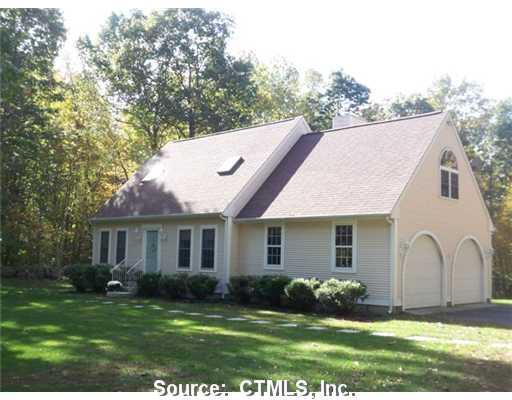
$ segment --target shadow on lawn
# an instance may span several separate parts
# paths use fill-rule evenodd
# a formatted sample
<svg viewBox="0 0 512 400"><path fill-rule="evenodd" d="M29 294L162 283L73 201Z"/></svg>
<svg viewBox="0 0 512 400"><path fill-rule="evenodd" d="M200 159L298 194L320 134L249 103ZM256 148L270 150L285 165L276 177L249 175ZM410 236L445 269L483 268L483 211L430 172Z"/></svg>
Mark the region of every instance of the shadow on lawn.
<svg viewBox="0 0 512 400"><path fill-rule="evenodd" d="M347 383L351 390L511 390L512 364L469 357L398 338L376 337L363 333L356 335L338 334L333 331L311 331L204 318L170 315L163 310L121 308L116 305L85 305L82 297L35 295L31 292L31 305L7 294L2 304L3 318L2 341L2 390L77 390L151 390L154 379L163 379L170 383L226 383L230 389L236 390L243 379L305 379L316 388L322 379L334 383Z"/></svg>

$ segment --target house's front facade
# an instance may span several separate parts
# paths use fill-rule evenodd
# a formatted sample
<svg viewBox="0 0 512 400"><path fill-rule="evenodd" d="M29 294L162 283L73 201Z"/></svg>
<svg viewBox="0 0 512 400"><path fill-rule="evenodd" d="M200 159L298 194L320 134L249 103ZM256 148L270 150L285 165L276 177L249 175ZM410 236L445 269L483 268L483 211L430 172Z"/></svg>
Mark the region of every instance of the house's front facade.
<svg viewBox="0 0 512 400"><path fill-rule="evenodd" d="M147 271L204 273L213 274L220 279L219 290L225 291L230 275L284 274L294 277L357 279L367 284L369 296L366 303L390 308L409 308L482 302L489 299L491 291L492 224L457 133L447 113L432 113L403 119L342 126L323 132L311 132L303 117L168 144L127 182L93 219L93 263L120 264Z"/></svg>

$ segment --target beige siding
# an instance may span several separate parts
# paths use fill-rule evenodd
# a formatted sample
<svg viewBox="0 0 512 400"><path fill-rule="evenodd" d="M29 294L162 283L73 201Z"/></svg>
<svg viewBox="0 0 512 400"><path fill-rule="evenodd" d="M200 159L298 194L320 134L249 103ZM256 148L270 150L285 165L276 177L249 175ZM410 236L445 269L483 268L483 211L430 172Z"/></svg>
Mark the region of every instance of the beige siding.
<svg viewBox="0 0 512 400"><path fill-rule="evenodd" d="M210 218L206 219L182 219L174 221L160 221L130 223L102 224L98 224L93 227L93 262L99 262L99 232L104 229L111 229L111 241L110 264L114 264L116 241L115 235L116 229L128 229L128 235L127 242L128 250L127 261L128 265L132 265L142 258L143 254L143 231L148 228L155 229L161 229L160 240L160 268L162 273L167 274L171 274L177 272L177 230L179 226L191 226L193 231L193 236L192 273L204 272L199 270L200 256L200 227L203 225L215 225L217 229L216 258L216 272L205 272L215 274L220 280L225 280L224 243L224 221L219 218Z"/></svg>
<svg viewBox="0 0 512 400"><path fill-rule="evenodd" d="M444 254L446 265L443 272L443 281L447 283L444 288L444 302L451 301L451 272L454 254L458 244L465 236L470 235L475 236L485 251L491 249L491 226L475 185L470 167L464 159L463 150L457 139L457 134L453 126L445 124L426 155L423 163L403 195L397 214L399 218L398 227L397 250L400 254L398 269L396 276L395 304L399 306L402 302L402 266L408 243L419 231L429 231L439 240ZM440 193L440 175L439 164L442 151L447 148L452 150L457 158L459 173L459 200L441 198ZM486 297L490 296L490 258L486 256Z"/></svg>
<svg viewBox="0 0 512 400"><path fill-rule="evenodd" d="M284 222L284 265L283 270L269 270L264 268L264 249L265 225L261 223L240 224L238 228L239 237L238 264L236 271L241 274L257 275L268 274L284 274L294 277L314 277L324 280L333 277L341 279L355 279L360 280L368 286L370 297L367 302L371 304L385 305L389 303L390 287L390 241L390 225L384 220L357 220L358 242L357 248L358 254L358 267L356 273L344 273L332 272L331 268L332 248L332 221L300 222Z"/></svg>

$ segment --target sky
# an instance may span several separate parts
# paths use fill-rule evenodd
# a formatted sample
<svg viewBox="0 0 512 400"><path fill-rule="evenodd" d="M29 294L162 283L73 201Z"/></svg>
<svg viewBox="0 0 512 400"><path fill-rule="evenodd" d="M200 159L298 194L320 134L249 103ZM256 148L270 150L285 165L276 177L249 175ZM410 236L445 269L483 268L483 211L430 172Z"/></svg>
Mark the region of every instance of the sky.
<svg viewBox="0 0 512 400"><path fill-rule="evenodd" d="M187 6L204 7L222 11L231 17L235 24L229 51L236 55L254 53L261 62L270 63L283 57L303 72L313 68L326 76L331 72L341 68L371 89L373 100L383 100L399 95L425 92L433 81L446 74L458 81L465 79L481 83L486 95L499 100L512 96L512 1L506 0L463 1L455 0L404 1L400 0L340 0L290 1L284 0L235 1L139 1L125 0L86 7L82 5L71 8L64 3L63 12L68 38L56 65L63 69L67 62L75 66L79 65L75 44L78 37L88 34L94 39L111 12L127 12L142 5L144 9Z"/></svg>

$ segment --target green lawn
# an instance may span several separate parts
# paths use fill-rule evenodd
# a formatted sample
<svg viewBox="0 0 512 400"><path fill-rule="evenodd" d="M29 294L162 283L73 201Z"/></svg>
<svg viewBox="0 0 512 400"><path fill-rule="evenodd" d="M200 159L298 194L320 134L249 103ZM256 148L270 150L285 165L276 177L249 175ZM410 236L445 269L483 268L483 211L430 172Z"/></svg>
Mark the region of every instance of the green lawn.
<svg viewBox="0 0 512 400"><path fill-rule="evenodd" d="M495 304L503 305L512 306L512 299L494 299L491 301Z"/></svg>
<svg viewBox="0 0 512 400"><path fill-rule="evenodd" d="M334 383L346 383L352 391L446 391L512 390L512 335L509 329L486 326L465 326L419 318L404 317L343 320L310 315L293 314L221 304L173 303L163 300L122 299L110 304L102 303L106 298L89 294L76 294L63 284L24 282L4 280L1 292L2 391L141 391L152 390L154 379L163 379L168 383L224 383L232 390L238 390L239 383L245 379L304 379L314 388L323 380ZM273 323L265 325L169 313L171 309L267 320ZM405 338L412 335L433 337L445 340L456 339L474 341L474 344L457 345L441 342L415 342ZM323 331L310 331L303 328L308 325L324 326L330 329ZM370 336L371 332L393 332L395 337ZM362 330L359 334L336 333L342 328ZM298 329L277 326L285 322L299 323ZM145 308L133 308L134 304L146 304ZM154 309L149 305L158 305L163 309Z"/></svg>

